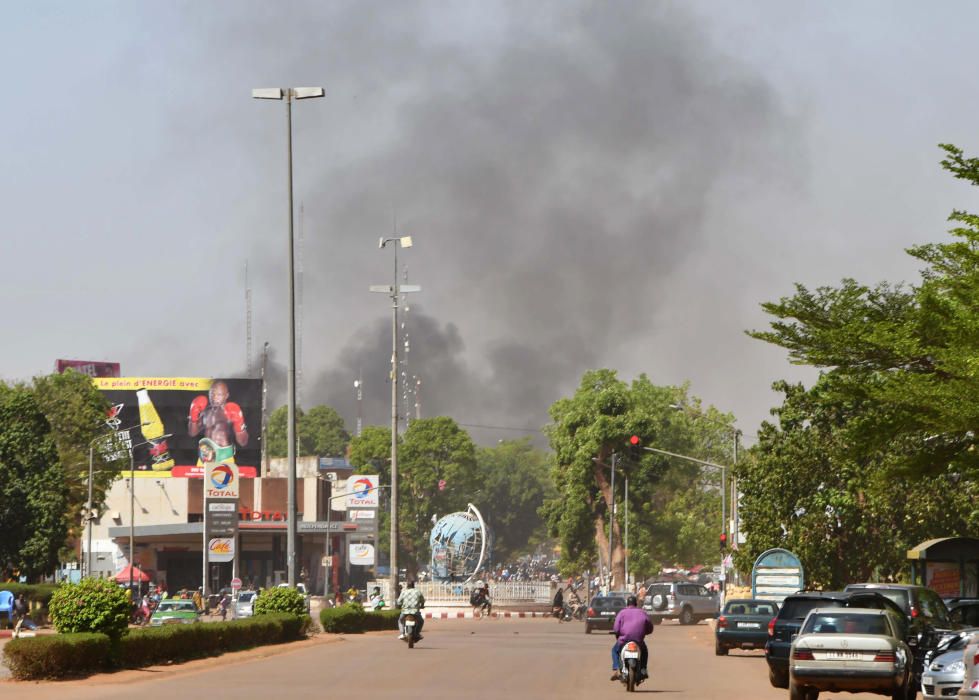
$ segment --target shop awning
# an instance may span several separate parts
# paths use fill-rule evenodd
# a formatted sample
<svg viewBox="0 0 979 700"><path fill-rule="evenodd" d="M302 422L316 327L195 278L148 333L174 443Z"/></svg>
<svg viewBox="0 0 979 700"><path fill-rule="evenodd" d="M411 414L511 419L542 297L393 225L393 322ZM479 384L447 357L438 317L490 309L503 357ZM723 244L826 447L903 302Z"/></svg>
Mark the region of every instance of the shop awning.
<svg viewBox="0 0 979 700"><path fill-rule="evenodd" d="M115 580L119 583L128 583L130 580L130 570L132 570L132 580L138 582L145 583L150 581L150 577L138 567L126 565L115 577Z"/></svg>

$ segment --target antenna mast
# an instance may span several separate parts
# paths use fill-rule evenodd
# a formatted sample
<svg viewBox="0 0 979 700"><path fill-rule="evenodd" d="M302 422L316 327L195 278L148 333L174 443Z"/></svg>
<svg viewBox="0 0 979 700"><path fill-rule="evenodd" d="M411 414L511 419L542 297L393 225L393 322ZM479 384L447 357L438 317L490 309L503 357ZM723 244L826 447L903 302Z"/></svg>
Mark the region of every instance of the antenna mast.
<svg viewBox="0 0 979 700"><path fill-rule="evenodd" d="M253 377L252 356L252 299L251 290L249 286L248 271L248 263L246 259L245 266L245 299L246 333L246 377Z"/></svg>

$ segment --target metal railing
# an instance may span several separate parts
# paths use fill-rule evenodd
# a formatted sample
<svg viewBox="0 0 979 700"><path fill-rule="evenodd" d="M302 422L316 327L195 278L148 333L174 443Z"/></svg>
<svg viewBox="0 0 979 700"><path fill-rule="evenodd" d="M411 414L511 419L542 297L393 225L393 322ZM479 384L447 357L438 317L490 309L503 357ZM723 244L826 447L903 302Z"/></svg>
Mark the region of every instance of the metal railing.
<svg viewBox="0 0 979 700"><path fill-rule="evenodd" d="M549 604L553 598L555 585L547 581L523 581L519 582L489 582L490 600L494 605L505 606L517 604ZM466 583L448 583L427 581L415 584L425 597L427 607L469 607L470 596L475 587L475 581ZM385 600L393 604L395 599L390 594L388 580L368 582L368 591L377 585L384 594Z"/></svg>

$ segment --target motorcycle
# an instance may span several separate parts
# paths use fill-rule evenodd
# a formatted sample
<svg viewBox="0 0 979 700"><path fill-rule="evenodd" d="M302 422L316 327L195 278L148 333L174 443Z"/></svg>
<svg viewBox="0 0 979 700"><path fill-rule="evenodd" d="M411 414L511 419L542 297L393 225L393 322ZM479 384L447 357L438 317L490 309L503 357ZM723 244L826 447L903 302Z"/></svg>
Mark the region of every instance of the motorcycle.
<svg viewBox="0 0 979 700"><path fill-rule="evenodd" d="M641 676L641 649L638 643L631 641L627 641L623 646L620 652L620 679L626 687L627 692L635 692L635 688L645 679Z"/></svg>
<svg viewBox="0 0 979 700"><path fill-rule="evenodd" d="M415 644L419 639L419 635L416 631L417 619L417 615L408 613L404 617L404 639L411 650Z"/></svg>

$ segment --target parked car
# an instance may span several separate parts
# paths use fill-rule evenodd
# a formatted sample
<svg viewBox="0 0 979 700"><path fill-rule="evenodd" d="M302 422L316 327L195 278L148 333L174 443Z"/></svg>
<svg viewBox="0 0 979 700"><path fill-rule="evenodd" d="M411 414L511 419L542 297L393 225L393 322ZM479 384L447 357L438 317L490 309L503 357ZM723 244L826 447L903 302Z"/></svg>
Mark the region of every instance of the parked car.
<svg viewBox="0 0 979 700"><path fill-rule="evenodd" d="M969 637L964 651L962 657L964 668L964 678L961 688L958 692L958 697L960 700L964 698L979 698L979 667L977 667L977 661L979 661L979 634L974 634Z"/></svg>
<svg viewBox="0 0 979 700"><path fill-rule="evenodd" d="M166 599L161 601L152 615L149 625L154 626L159 626L167 624L185 624L199 622L199 613L192 600L180 599Z"/></svg>
<svg viewBox="0 0 979 700"><path fill-rule="evenodd" d="M643 602L643 606L653 623L657 624L666 619L677 619L684 625L695 624L699 621L717 617L719 610L719 599L716 594L698 584L682 582L663 582L650 584Z"/></svg>
<svg viewBox="0 0 979 700"><path fill-rule="evenodd" d="M963 653L973 634L979 632L979 628L973 628L963 630L941 643L940 647L931 655L927 662L921 680L921 689L924 700L936 700L940 698L956 697L963 684L965 672Z"/></svg>
<svg viewBox="0 0 979 700"><path fill-rule="evenodd" d="M830 608L815 608L809 612L796 639L792 642L789 685L790 700L807 700L822 691L872 692L890 695L893 700L913 700L918 693L912 669L912 651L902 636L904 624L892 610L834 607Z"/></svg>
<svg viewBox="0 0 979 700"><path fill-rule="evenodd" d="M585 627L585 633L590 634L593 629L612 630L616 616L620 610L626 607L627 594L613 592L607 595L601 595L593 597L586 612Z"/></svg>
<svg viewBox="0 0 979 700"><path fill-rule="evenodd" d="M777 616L768 623L768 640L765 646L766 659L769 670L769 681L775 688L787 688L789 684L789 666L791 643L794 636L799 632L806 617L814 608L849 608L889 609L899 616L904 616L903 610L893 601L877 592L859 590L848 593L837 591L824 592L820 591L806 591L790 595L781 602Z"/></svg>
<svg viewBox="0 0 979 700"><path fill-rule="evenodd" d="M251 590L244 590L239 592L238 597L235 603L234 614L234 618L247 618L253 616L253 606L258 592Z"/></svg>
<svg viewBox="0 0 979 700"><path fill-rule="evenodd" d="M946 606L949 612L949 618L953 623L965 625L971 627L979 626L979 599L969 598L954 598L946 602Z"/></svg>
<svg viewBox="0 0 979 700"><path fill-rule="evenodd" d="M730 648L749 649L763 648L767 642L769 622L774 619L778 611L778 604L773 601L753 599L734 599L728 601L718 618L715 630L715 654L719 656L727 655Z"/></svg>

